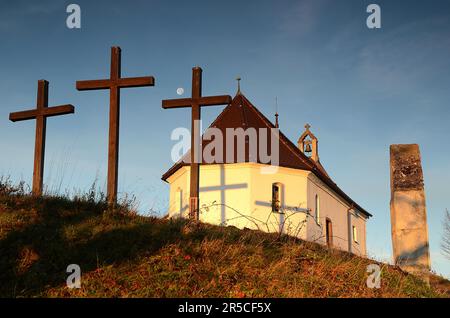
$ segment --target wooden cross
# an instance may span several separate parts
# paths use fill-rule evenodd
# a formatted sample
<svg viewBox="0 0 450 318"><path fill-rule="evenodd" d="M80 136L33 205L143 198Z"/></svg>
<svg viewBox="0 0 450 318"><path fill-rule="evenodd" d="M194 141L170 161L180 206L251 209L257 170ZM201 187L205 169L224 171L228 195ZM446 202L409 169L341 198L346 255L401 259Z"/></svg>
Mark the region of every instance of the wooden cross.
<svg viewBox="0 0 450 318"><path fill-rule="evenodd" d="M49 82L45 80L38 80L37 104L37 108L32 110L10 113L9 118L12 122L36 119L35 151L34 158L34 166L32 190L33 196L41 196L43 192L43 182L45 149L46 129L46 121L47 117L57 116L74 113L74 106L70 105L65 105L52 107L48 107L48 92Z"/></svg>
<svg viewBox="0 0 450 318"><path fill-rule="evenodd" d="M162 106L164 109L173 108L182 108L191 107L192 111L191 126L191 148L190 171L190 191L189 214L191 219L198 220L199 218L199 163L201 156L201 150L199 145L200 135L198 124L201 118L201 106L214 106L227 104L231 103L232 99L229 95L216 96L202 97L202 69L199 67L193 67L192 84L192 94L191 98L187 98L167 100L162 100Z"/></svg>
<svg viewBox="0 0 450 318"><path fill-rule="evenodd" d="M111 58L110 79L76 81L76 87L79 91L109 89L110 91L109 135L108 162L107 196L109 204L114 205L117 200L118 172L119 142L120 104L120 89L125 88L153 86L155 81L153 76L145 77L121 78L121 51L120 47L111 47Z"/></svg>

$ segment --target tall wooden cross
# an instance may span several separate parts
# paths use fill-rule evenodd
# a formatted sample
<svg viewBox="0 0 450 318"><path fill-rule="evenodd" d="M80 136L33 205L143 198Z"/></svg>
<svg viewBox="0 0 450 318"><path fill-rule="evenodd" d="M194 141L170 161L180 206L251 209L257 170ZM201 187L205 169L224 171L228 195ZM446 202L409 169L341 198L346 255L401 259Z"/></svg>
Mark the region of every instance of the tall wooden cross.
<svg viewBox="0 0 450 318"><path fill-rule="evenodd" d="M70 105L71 104L52 107L48 107L48 94L49 82L45 80L38 80L37 104L37 108L32 110L10 113L9 118L12 122L34 119L36 119L35 151L34 158L34 166L33 177L32 192L34 196L41 196L43 192L44 157L45 153L46 127L46 121L47 117L57 116L74 113L74 106Z"/></svg>
<svg viewBox="0 0 450 318"><path fill-rule="evenodd" d="M191 147L190 170L190 191L189 214L191 219L198 220L199 218L199 161L201 160L200 137L199 122L201 118L201 106L214 106L227 104L231 103L232 99L229 95L202 97L202 69L199 67L193 67L192 84L192 94L191 98L187 98L167 100L162 100L162 106L164 109L173 108L180 108L191 107L192 111L191 122Z"/></svg>
<svg viewBox="0 0 450 318"><path fill-rule="evenodd" d="M121 78L121 51L120 47L111 47L111 58L110 79L76 81L76 87L79 91L109 89L110 91L109 135L108 162L107 196L109 204L114 205L117 200L118 174L119 142L120 105L120 89L125 88L154 86L155 78L151 76L145 77Z"/></svg>

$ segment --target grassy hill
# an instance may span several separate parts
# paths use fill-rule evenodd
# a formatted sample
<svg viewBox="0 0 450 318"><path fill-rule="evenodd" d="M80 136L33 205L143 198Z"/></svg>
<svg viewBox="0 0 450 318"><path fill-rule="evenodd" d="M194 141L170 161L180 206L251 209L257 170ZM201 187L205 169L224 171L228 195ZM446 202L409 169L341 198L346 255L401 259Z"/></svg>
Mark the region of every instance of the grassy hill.
<svg viewBox="0 0 450 318"><path fill-rule="evenodd" d="M374 261L354 256L350 254L326 249L318 245L272 234L177 221L138 216L125 206L120 207L115 211L109 211L102 200L96 200L93 193L71 200L61 197L34 199L24 193L23 189L0 184L0 297L449 297L449 282L438 277L433 277L431 288L395 267L382 264L381 289L370 289L366 287L366 267ZM69 264L78 264L82 271L82 289L69 290L65 285L67 276L66 269Z"/></svg>

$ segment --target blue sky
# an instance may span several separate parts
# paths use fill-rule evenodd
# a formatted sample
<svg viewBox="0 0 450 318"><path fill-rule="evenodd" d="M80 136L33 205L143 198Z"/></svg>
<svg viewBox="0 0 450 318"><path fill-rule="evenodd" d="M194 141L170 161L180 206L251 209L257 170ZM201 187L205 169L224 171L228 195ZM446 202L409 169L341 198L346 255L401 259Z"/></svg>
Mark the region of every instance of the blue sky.
<svg viewBox="0 0 450 318"><path fill-rule="evenodd" d="M161 110L161 99L177 98L176 89L181 86L190 92L191 68L197 64L203 68L204 94L235 94L236 88L235 77L242 76L242 92L270 119L275 111L275 97L278 97L281 130L295 142L307 121L319 140L321 161L334 180L353 198L374 215L368 224L368 247L370 255L388 261L391 256L389 205L389 145L395 143L420 143L425 176L432 261L435 270L450 277L450 263L439 253L444 210L450 207L450 149L447 138L450 134L449 86L450 78L450 3L444 0L422 1L368 1L358 0L336 1L110 1L0 1L0 6L0 150L0 174L31 183L34 140L34 121L14 123L8 121L9 112L32 108L36 102L37 79L45 78L50 81L50 106L71 103L76 106L76 115L48 119L45 182L51 191L86 190L97 177L101 187L105 185L108 117L108 91L78 92L75 88L75 80L105 78L109 76L110 46L122 46L122 76L156 76L156 87L122 90L120 165L119 191L133 193L139 198L141 211L153 209L164 212L168 199L168 187L159 178L171 165L170 152L174 142L169 139L175 127L189 127L190 110L166 111ZM71 3L80 4L82 12L82 29L73 31L66 27L66 6ZM382 12L382 29L371 30L366 27L366 6L371 3L380 4ZM221 111L221 106L203 110L204 125L208 125Z"/></svg>

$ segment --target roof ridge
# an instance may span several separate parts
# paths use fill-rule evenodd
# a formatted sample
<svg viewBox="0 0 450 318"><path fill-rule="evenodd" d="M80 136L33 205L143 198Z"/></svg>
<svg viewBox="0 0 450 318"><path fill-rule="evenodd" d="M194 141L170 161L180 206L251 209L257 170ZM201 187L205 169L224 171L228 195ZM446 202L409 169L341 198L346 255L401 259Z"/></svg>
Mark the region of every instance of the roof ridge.
<svg viewBox="0 0 450 318"><path fill-rule="evenodd" d="M301 151L294 151L293 148L298 149L282 132L278 127L280 139L289 149L293 153L301 160L312 168L315 168L315 164L310 161L308 157L306 157L303 153L304 158L300 155ZM266 123L270 123L269 128L276 128L274 124L263 114L244 96L242 97L246 99L245 100L249 105L252 110L254 110L257 115Z"/></svg>
<svg viewBox="0 0 450 318"><path fill-rule="evenodd" d="M241 92L235 96L230 104L222 110L222 111L209 127L210 128L214 128L222 125L216 125L220 122L225 127L230 124L223 119L225 115L234 110L234 114L236 113L243 117L237 125L242 126L242 121L246 121L244 129L250 127L250 124L255 124L253 121L249 124L248 119L254 118L246 113L244 114L245 110L242 108L247 108L256 116L257 122L255 127L261 126L268 128L277 128L279 132L279 140L282 144L284 149L297 160L299 160L298 163L289 163L289 161L282 162L280 156L278 166L288 167L296 169L300 169L310 171L318 177L323 182L334 190L341 197L350 204L354 204L355 207L363 213L370 217L372 215L365 210L346 194L331 178L320 163L317 163L313 161L308 157L288 138L255 106ZM184 161L187 156L190 156L191 148L187 153L162 176L163 181L167 181L167 178L175 172L182 166L187 165ZM233 109L239 101L240 98L241 111ZM204 138L204 134L202 134L201 139L203 142ZM289 160L287 156L285 160Z"/></svg>
<svg viewBox="0 0 450 318"><path fill-rule="evenodd" d="M231 108L233 104L234 99L233 97L233 101L225 107L212 123L207 127L210 128L214 128L214 127L219 120L223 117L225 113L229 111L229 108ZM165 175L178 165L184 162L184 159L189 156L191 152L191 148L189 148L189 150L183 155L181 157L167 172L167 173L163 175L163 180ZM200 138L200 140L203 140L204 134L202 134Z"/></svg>
<svg viewBox="0 0 450 318"><path fill-rule="evenodd" d="M228 110L228 109L232 107L234 98L232 101L232 102L225 107L216 118L209 126L208 128L214 128L215 124L221 119ZM203 139L203 134L202 137Z"/></svg>
<svg viewBox="0 0 450 318"><path fill-rule="evenodd" d="M320 162L317 163L313 161L298 149L298 148L288 137L284 135L282 131L278 127L281 141L300 159L305 163L310 166L312 170L319 171L327 177L331 179L325 169ZM263 121L271 124L275 128L277 127L255 106L244 96L242 96L249 105Z"/></svg>

